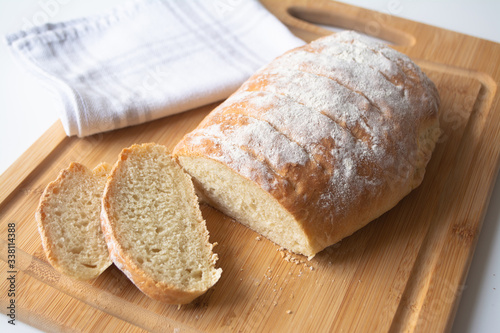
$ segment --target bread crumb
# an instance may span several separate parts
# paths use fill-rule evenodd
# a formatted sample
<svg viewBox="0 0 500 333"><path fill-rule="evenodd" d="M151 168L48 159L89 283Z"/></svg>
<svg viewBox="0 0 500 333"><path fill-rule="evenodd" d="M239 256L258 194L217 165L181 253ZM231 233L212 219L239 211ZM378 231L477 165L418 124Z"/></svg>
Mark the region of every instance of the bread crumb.
<svg viewBox="0 0 500 333"><path fill-rule="evenodd" d="M305 267L312 271L315 267L308 265L306 261L301 259L298 257L293 255L284 248L282 247L281 247L276 250L280 252L281 257L286 261L298 265L302 264ZM311 260L313 256L307 258L309 262Z"/></svg>
<svg viewBox="0 0 500 333"><path fill-rule="evenodd" d="M261 241L261 237L259 236L258 235L255 239L258 241Z"/></svg>
<svg viewBox="0 0 500 333"><path fill-rule="evenodd" d="M285 249L281 247L276 250L280 252L281 257L285 259L285 261L297 264L302 264L303 262L298 258L294 256Z"/></svg>
<svg viewBox="0 0 500 333"><path fill-rule="evenodd" d="M288 314L292 314L293 313L292 310L287 310L286 313Z"/></svg>

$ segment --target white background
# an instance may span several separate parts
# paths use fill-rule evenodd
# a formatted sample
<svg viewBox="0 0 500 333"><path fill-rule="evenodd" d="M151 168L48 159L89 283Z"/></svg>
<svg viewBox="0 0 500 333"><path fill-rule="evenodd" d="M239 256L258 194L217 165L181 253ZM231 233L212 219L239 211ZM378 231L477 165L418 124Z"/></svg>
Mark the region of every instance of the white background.
<svg viewBox="0 0 500 333"><path fill-rule="evenodd" d="M0 44L0 174L10 165L41 135L57 120L55 104L51 97L14 62L7 50L4 42ZM464 290L452 332L500 332L500 181L497 180ZM495 0L427 1L405 0L346 0L344 2L448 29L491 40L500 43L500 1ZM16 31L32 24L62 21L83 16L105 12L123 1L115 0L0 0L0 36ZM15 327L7 324L7 316L0 318L0 332L37 332L39 331L18 321ZM457 52L474 52L474 50L457 50ZM499 58L490 61L500 62Z"/></svg>

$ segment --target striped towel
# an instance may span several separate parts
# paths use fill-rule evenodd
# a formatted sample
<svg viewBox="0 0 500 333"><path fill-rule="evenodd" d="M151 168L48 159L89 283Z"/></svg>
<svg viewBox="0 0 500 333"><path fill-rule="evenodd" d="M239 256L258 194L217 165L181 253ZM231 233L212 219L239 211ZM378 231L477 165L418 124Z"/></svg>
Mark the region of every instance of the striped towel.
<svg viewBox="0 0 500 333"><path fill-rule="evenodd" d="M68 135L85 136L141 123L184 111L226 98L260 67L287 50L305 44L302 40L295 37L273 16L255 0L135 0L102 16L79 19L63 23L49 24L5 36L12 54L18 60L47 87L55 93L60 103L60 118Z"/></svg>

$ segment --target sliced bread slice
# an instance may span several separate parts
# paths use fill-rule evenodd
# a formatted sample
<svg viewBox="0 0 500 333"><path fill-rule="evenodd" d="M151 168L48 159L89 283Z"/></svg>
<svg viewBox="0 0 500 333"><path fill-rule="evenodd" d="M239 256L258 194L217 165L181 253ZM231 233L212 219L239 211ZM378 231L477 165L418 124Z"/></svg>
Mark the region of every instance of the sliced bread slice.
<svg viewBox="0 0 500 333"><path fill-rule="evenodd" d="M152 143L140 145L134 145L123 150L108 179L102 200L101 223L111 257L113 261L143 293L154 299L173 304L187 304L205 292L217 282L223 270L214 268L217 257L212 251L213 245L209 243L209 234L202 216L190 177L183 171L171 157L166 147Z"/></svg>
<svg viewBox="0 0 500 333"><path fill-rule="evenodd" d="M68 168L61 171L56 180L48 184L41 196L39 206L35 215L44 250L50 264L60 272L77 279L85 280L98 277L113 262L111 262L100 224L101 199L105 184L107 175L111 169L111 165L104 163L100 164L92 171L78 163L71 163Z"/></svg>

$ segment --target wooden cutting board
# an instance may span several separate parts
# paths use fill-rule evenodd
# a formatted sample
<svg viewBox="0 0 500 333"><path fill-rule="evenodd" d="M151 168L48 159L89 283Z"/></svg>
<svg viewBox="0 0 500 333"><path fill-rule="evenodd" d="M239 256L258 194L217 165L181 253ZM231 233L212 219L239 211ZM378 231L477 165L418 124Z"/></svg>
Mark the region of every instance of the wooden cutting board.
<svg viewBox="0 0 500 333"><path fill-rule="evenodd" d="M142 125L84 138L66 137L60 123L56 123L1 176L0 210L1 226L0 273L1 311L5 313L8 302L7 259L7 225L15 224L16 315L18 319L46 331L71 331L102 332L106 330L150 331L339 332L367 332L390 331L441 332L450 329L498 169L500 146L500 107L497 86L500 81L500 45L449 31L343 4L326 1L291 1L265 0L265 5L300 37L310 40L329 32L307 22L333 25L370 34L392 42L395 48L411 56L437 84L442 100L441 117L442 135L430 162L422 185L405 198L393 209L350 237L318 254L313 260L281 251L276 245L209 207L201 207L213 242L224 274L216 286L193 303L179 308L149 299L136 289L118 269L112 266L100 278L87 282L79 282L58 274L45 260L34 217L39 197L47 183L73 160L92 167L102 161L113 163L121 149L132 144L154 141L172 148L184 134L194 128L215 105L211 105Z"/></svg>

